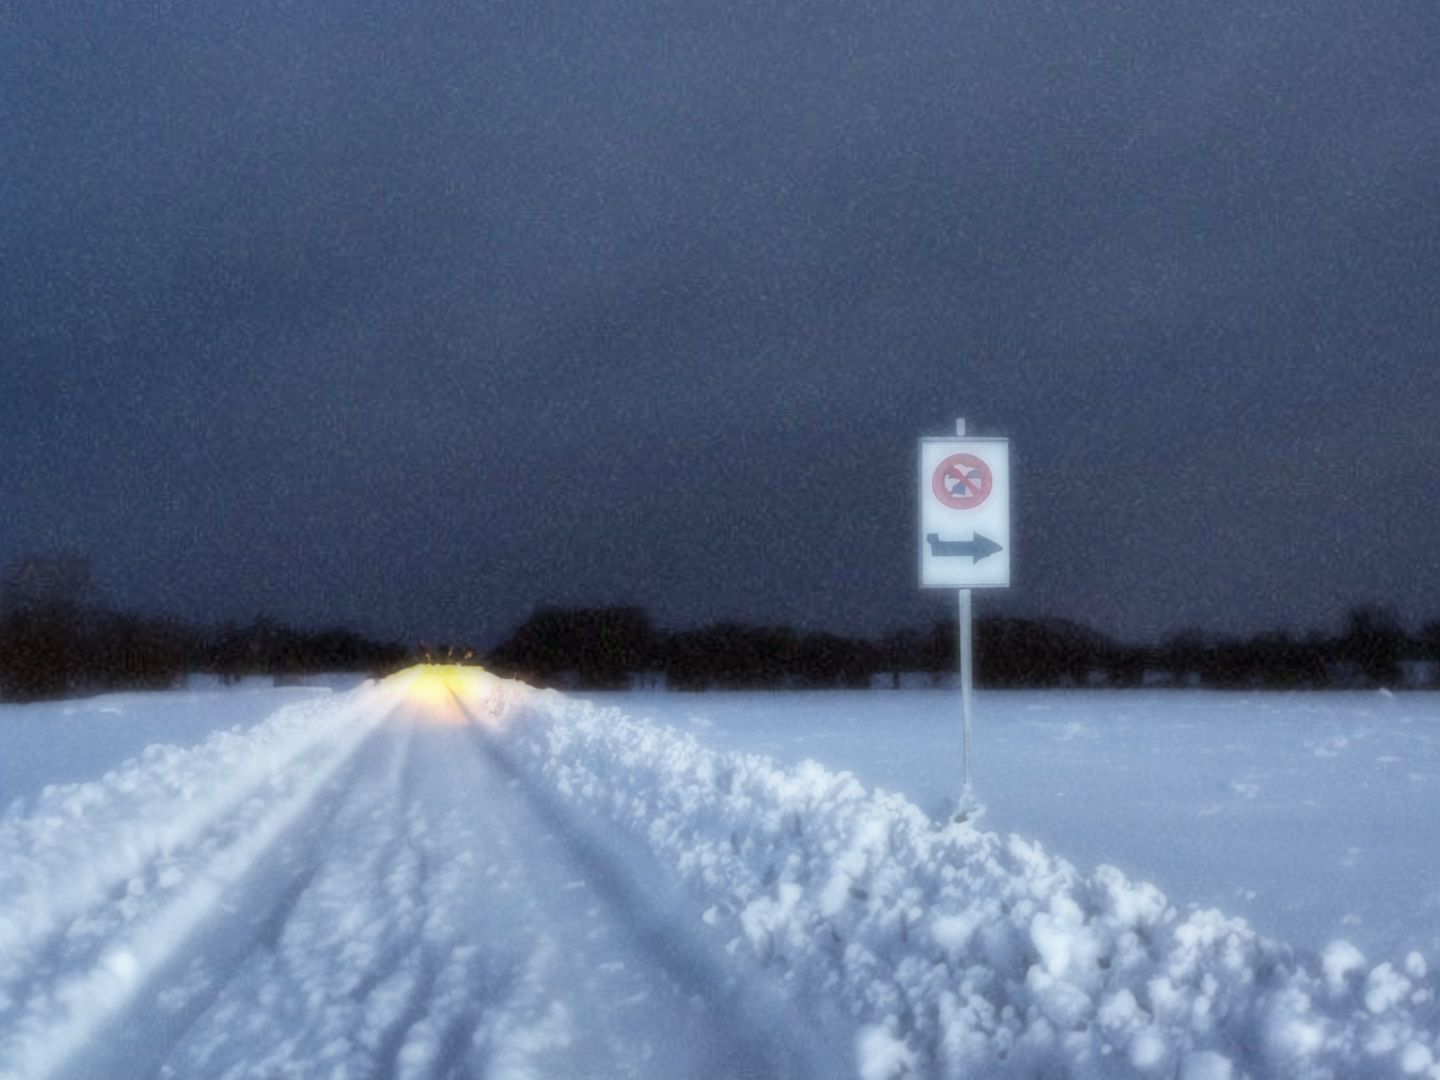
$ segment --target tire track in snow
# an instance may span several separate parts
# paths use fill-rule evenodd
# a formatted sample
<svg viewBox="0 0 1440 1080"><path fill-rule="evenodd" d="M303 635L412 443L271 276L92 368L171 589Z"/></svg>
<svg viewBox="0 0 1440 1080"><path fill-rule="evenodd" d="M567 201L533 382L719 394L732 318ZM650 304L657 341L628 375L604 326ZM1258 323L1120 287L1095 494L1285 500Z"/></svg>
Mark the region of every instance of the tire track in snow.
<svg viewBox="0 0 1440 1080"><path fill-rule="evenodd" d="M274 777L305 759L323 760L358 724L372 724L394 705L394 692L379 688L362 691L356 701L304 703L282 708L269 720L246 733L219 732L191 750L156 745L96 783L65 785L44 790L33 813L0 820L0 862L7 870L0 892L0 1027L10 1022L16 1001L25 999L17 979L60 957L75 923L108 899L122 901L136 879L165 860L179 861L211 835L215 826L249 800L274 788Z"/></svg>
<svg viewBox="0 0 1440 1080"><path fill-rule="evenodd" d="M120 888L95 896L62 931L54 956L30 954L25 987L0 1030L0 1078L99 1077L230 1080L328 1077L397 1080L522 1080L544 1077L724 1077L832 1075L790 1030L779 996L759 996L684 928L696 914L666 908L670 885L649 866L610 851L500 753L469 711L444 724L403 708L318 740L175 849L150 851ZM500 686L488 703L502 709L511 694Z"/></svg>
<svg viewBox="0 0 1440 1080"><path fill-rule="evenodd" d="M117 1075L117 1068L136 1080L161 1074L162 1065L202 1015L227 991L250 955L274 953L294 913L317 876L325 824L334 819L350 794L352 780L389 749L372 734L283 832L274 838L236 881L227 888L225 899L160 966L148 973L144 986L65 1066L75 1076Z"/></svg>
<svg viewBox="0 0 1440 1080"><path fill-rule="evenodd" d="M275 940L243 957L223 992L170 1051L160 1076L388 1076L405 1031L431 992L420 956L425 897L429 872L413 793L417 785L413 726L397 715L375 739L375 751L350 780L336 809L313 824L320 838L312 845L305 886Z"/></svg>
<svg viewBox="0 0 1440 1080"><path fill-rule="evenodd" d="M807 1053L779 1033L783 1019L760 1023L737 1004L744 989L677 930L656 932L649 920L674 923L653 901L631 910L646 888L663 889L662 883L618 885L626 869L595 854L577 858L572 822L544 818L520 779L490 756L469 726L418 724L411 733L405 783L378 783L362 769L318 849L318 865L270 953L258 949L167 1057L161 1077L276 1078L285 1076L449 1080L573 1077L715 1077L836 1075L834 1070L807 1069ZM400 715L378 741L399 738L409 721Z"/></svg>
<svg viewBox="0 0 1440 1080"><path fill-rule="evenodd" d="M42 936L7 950L5 974L21 973L3 988L5 1015L0 1020L0 1079L43 1080L64 1067L66 1076L118 1075L83 1064L83 1049L108 1028L113 1056L125 1042L154 1036L150 1022L133 1031L123 1022L161 974L170 972L191 936L226 911L227 894L292 833L321 794L372 735L380 709L390 708L389 696L363 692L356 701L338 705L340 722L301 739L293 754L262 748L260 763L282 760L281 771L258 778L240 762L240 780L199 812L185 812L181 829L151 829L145 844L127 845L102 867L106 887L74 888L83 866L27 896L26 914L41 910L48 901L66 914ZM265 910L282 919L278 905L292 904L304 885L293 878ZM232 757L239 744L231 735L219 744ZM217 765L201 754L198 761L207 776ZM90 853L88 844L75 856L82 860ZM31 917L22 931L41 922ZM268 735L263 724L256 740Z"/></svg>
<svg viewBox="0 0 1440 1080"><path fill-rule="evenodd" d="M467 722L466 729L477 751L519 796L526 814L552 838L562 859L574 866L601 904L618 915L627 945L642 955L684 1000L703 1002L707 1021L699 1071L683 1075L754 1077L832 1077L848 1073L848 1061L830 1052L808 1027L810 1022L754 978L742 979L736 963L716 957L708 943L690 929L698 916L646 856L588 828L543 783L518 765L490 732L492 726L457 695L454 703Z"/></svg>

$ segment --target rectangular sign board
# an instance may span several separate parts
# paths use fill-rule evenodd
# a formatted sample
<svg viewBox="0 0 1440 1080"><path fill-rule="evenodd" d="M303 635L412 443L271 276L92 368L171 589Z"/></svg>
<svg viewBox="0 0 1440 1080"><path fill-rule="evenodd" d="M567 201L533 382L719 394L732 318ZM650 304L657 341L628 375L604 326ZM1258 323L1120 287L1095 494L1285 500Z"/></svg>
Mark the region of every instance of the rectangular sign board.
<svg viewBox="0 0 1440 1080"><path fill-rule="evenodd" d="M1009 440L1002 438L921 438L919 461L921 587L943 588L1006 587L1010 585L1010 499Z"/></svg>

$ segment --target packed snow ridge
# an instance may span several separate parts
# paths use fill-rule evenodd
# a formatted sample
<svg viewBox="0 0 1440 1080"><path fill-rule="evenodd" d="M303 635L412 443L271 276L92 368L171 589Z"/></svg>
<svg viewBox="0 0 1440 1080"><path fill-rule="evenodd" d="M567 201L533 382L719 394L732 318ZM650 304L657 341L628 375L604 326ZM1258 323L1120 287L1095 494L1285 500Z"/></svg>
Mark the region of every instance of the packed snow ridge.
<svg viewBox="0 0 1440 1080"><path fill-rule="evenodd" d="M1436 980L1421 954L1374 964L1344 941L1304 956L1215 911L1181 911L1157 889L1103 866L1086 875L1027 840L933 819L908 801L811 762L784 770L762 755L710 751L687 733L473 672L457 679L399 678L281 710L255 727L219 732L192 748L155 747L93 783L52 786L0 818L0 1079L91 1076L358 1077L706 1076L1011 1077L1281 1078L1440 1077Z"/></svg>
<svg viewBox="0 0 1440 1080"><path fill-rule="evenodd" d="M1435 980L1420 953L1370 967L1355 947L1337 941L1319 957L1303 957L1216 910L1183 913L1159 890L1105 865L1086 875L1033 842L955 823L940 827L909 801L809 762L785 771L763 756L708 751L690 736L546 693L527 700L524 720L508 728L507 747L582 814L601 816L644 840L660 861L680 874L705 921L733 953L744 953L775 973L795 1003L821 1014L836 1010L856 1023L856 1072L867 1080L901 1077L1178 1077L1184 1080L1440 1076Z"/></svg>

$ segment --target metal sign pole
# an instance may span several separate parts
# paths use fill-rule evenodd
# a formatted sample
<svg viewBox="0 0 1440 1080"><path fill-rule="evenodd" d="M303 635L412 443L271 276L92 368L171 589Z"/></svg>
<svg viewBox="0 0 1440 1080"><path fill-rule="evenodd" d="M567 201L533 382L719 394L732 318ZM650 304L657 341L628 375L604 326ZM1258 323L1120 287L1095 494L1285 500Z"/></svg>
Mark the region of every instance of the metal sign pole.
<svg viewBox="0 0 1440 1080"><path fill-rule="evenodd" d="M962 802L968 804L970 797L970 755L972 712L972 622L971 589L961 587L958 591L958 632L959 664L962 722L962 767L963 775ZM966 421L962 418L956 418L956 437L966 436Z"/></svg>
<svg viewBox="0 0 1440 1080"><path fill-rule="evenodd" d="M970 755L972 712L972 676L973 666L971 589L959 589L959 619L958 628L961 705L963 728L963 800L968 803L970 792Z"/></svg>
<svg viewBox="0 0 1440 1080"><path fill-rule="evenodd" d="M962 823L980 811L971 788L974 663L972 589L1010 585L1010 446L1006 438L966 436L966 421L957 418L955 436L919 439L918 488L919 499L918 532L920 587L958 590L957 644L961 701L963 786L954 820Z"/></svg>

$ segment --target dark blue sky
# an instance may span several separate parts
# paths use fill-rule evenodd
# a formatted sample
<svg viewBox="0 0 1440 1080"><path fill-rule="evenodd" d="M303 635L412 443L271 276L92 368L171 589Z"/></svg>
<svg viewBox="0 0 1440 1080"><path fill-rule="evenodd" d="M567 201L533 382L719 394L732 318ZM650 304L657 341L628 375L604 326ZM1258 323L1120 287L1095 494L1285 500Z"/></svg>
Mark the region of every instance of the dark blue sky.
<svg viewBox="0 0 1440 1080"><path fill-rule="evenodd" d="M496 639L538 603L643 603L667 626L735 616L870 633L939 616L953 601L915 587L915 440L968 417L973 432L1010 435L1014 445L1015 587L980 608L1068 616L1137 640L1180 630L1333 627L1353 602L1389 602L1412 624L1440 614L1440 11L1433 1L1011 3L675 2L168 2L74 3L9 5L0 24L0 558L59 548L88 552L112 600L214 620L269 612L305 623L344 621L375 633Z"/></svg>

